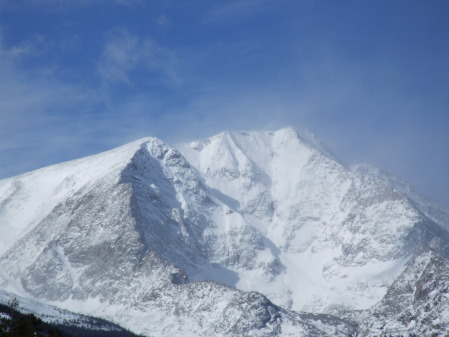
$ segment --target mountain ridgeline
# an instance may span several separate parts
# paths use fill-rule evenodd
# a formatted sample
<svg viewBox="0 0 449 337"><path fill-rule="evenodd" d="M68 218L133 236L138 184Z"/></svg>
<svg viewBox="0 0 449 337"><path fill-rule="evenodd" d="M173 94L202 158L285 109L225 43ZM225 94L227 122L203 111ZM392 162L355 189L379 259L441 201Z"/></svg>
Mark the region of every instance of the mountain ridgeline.
<svg viewBox="0 0 449 337"><path fill-rule="evenodd" d="M156 138L146 138L97 155L52 166L0 181L0 288L9 293L63 309L112 321L135 333L150 336L377 336L382 334L443 336L449 329L449 266L449 210L420 195L404 182L366 165L345 166L309 132L286 128L273 132L225 132L206 140L171 146Z"/></svg>

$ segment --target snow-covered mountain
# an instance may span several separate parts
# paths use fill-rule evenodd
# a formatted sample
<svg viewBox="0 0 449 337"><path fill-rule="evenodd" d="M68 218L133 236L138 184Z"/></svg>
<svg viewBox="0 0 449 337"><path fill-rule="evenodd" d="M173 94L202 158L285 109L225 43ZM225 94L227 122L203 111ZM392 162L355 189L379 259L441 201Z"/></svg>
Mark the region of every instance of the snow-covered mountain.
<svg viewBox="0 0 449 337"><path fill-rule="evenodd" d="M34 314L44 322L52 324L53 327L63 331L63 336L104 336L127 337L137 337L137 336L117 325L101 319L78 314L53 306L27 298L21 298L20 296L0 290L0 304L6 305L6 308L15 310L23 314ZM0 317L6 314L2 311L0 305ZM11 314L5 316L11 319ZM15 303L12 308L12 303ZM0 329L1 332L5 331Z"/></svg>
<svg viewBox="0 0 449 337"><path fill-rule="evenodd" d="M412 262L432 250L444 260L449 256L449 211L415 192L410 186L373 168L365 166L346 167L308 132L286 128L273 132L225 132L204 141L171 146L155 138L146 138L98 155L44 168L27 174L0 181L0 287L24 297L29 297L70 310L111 320L135 332L158 336L233 336L237 335L256 336L347 335L355 331L355 325L332 316L353 310L367 310L383 301Z"/></svg>
<svg viewBox="0 0 449 337"><path fill-rule="evenodd" d="M449 262L431 250L411 260L405 270L393 283L382 300L369 310L364 312L356 318L360 322L359 335L364 336L373 335L382 330L390 334L403 334L412 331L420 336L447 336L449 329Z"/></svg>

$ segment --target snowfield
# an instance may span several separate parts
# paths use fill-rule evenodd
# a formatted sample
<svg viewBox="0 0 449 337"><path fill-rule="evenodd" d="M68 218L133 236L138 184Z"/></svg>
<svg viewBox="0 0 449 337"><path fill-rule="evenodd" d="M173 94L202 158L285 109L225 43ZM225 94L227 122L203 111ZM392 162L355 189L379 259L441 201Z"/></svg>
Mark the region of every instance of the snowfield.
<svg viewBox="0 0 449 337"><path fill-rule="evenodd" d="M363 314L352 315L347 312L389 312L392 301L380 306L392 292L397 279L411 272L411 264L425 254L433 254L443 261L449 256L449 210L420 195L404 182L365 165L346 167L309 132L285 128L272 132L225 132L206 140L171 146L156 138L146 138L101 154L45 168L0 182L0 287L12 293L72 311L105 318L136 332L154 336L328 336L373 333L385 322L370 323L374 328L365 327ZM445 301L436 310L443 321L448 314ZM402 328L408 331L425 331L408 323ZM411 300L402 310L416 305ZM418 316L421 309L414 307L414 315Z"/></svg>

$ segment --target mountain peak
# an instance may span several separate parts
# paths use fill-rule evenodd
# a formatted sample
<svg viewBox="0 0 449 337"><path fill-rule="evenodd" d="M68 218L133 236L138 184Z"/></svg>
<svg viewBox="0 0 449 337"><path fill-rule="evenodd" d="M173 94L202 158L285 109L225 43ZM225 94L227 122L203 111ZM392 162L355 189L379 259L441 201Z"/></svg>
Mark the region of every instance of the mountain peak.
<svg viewBox="0 0 449 337"><path fill-rule="evenodd" d="M239 139L246 138L252 139L255 142L263 142L267 139L276 139L280 145L287 141L297 141L309 148L317 151L323 155L332 159L333 160L340 162L328 147L321 142L315 135L306 129L297 129L292 126L286 126L274 131L226 131L219 134L208 139L206 142L218 139L234 142Z"/></svg>
<svg viewBox="0 0 449 337"><path fill-rule="evenodd" d="M446 252L444 243L449 237L446 227L437 225L436 218L444 220L429 206L423 210L414 195L407 197L377 171L369 169L348 169L334 160L310 132L287 127L274 131L224 132L203 141L171 146L156 138L148 137L100 154L53 166L0 182L0 287L22 295L56 303L72 311L84 311L86 300L98 314L150 335L182 335L194 331L197 336L213 335L222 336L245 335L248 328L257 336L281 336L283 318L292 328L292 336L301 336L302 320L292 311L282 311L268 300L287 310L331 313L337 310L365 310L379 302L413 256L430 247ZM231 331L216 330L218 326L226 327L238 320L243 323ZM326 334L309 332L313 336Z"/></svg>

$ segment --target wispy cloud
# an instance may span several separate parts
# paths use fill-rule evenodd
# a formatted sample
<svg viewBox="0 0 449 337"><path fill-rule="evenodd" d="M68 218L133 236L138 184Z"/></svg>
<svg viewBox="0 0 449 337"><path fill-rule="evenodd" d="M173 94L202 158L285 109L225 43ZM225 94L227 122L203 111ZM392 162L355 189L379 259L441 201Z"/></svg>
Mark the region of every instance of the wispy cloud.
<svg viewBox="0 0 449 337"><path fill-rule="evenodd" d="M35 35L14 45L8 46L9 47L4 46L2 31L0 29L0 60L3 62L14 62L18 61L21 57L30 56L38 54L45 52L48 48L48 43L43 36L39 35Z"/></svg>
<svg viewBox="0 0 449 337"><path fill-rule="evenodd" d="M44 0L22 1L0 0L0 9L13 10L17 10L25 8L40 8L49 10L54 11L61 11L70 10L76 8L81 8L90 6L102 3L107 3L112 1L106 0ZM121 6L125 6L129 7L134 6L140 6L144 4L144 0L113 0L114 4Z"/></svg>
<svg viewBox="0 0 449 337"><path fill-rule="evenodd" d="M168 17L166 15L162 14L156 18L156 23L161 27L166 27L170 25L170 21Z"/></svg>
<svg viewBox="0 0 449 337"><path fill-rule="evenodd" d="M25 69L22 60L39 54L45 45L51 45L54 49L59 47L44 41L39 37L6 46L0 41L0 156L0 177L6 176L34 169L41 166L92 154L140 137L157 134L157 127L165 123L163 116L158 116L156 112L161 111L163 103L154 95L140 91L116 100L114 92L101 85L101 81L111 85L119 83L133 84L137 75L155 76L157 85L162 80L166 86L172 86L177 83L176 60L170 52L158 46L150 38L140 38L121 30L107 40L97 63L100 80L96 82L91 79L83 82L68 80L61 75L57 64L34 65Z"/></svg>
<svg viewBox="0 0 449 337"><path fill-rule="evenodd" d="M125 6L129 6L142 5L144 2L144 0L115 0L115 3L119 5Z"/></svg>
<svg viewBox="0 0 449 337"><path fill-rule="evenodd" d="M271 7L276 4L276 1L270 0L234 0L230 1L222 2L220 6L215 6L208 12L204 18L203 23L223 24L238 23L259 15L263 12L269 12Z"/></svg>
<svg viewBox="0 0 449 337"><path fill-rule="evenodd" d="M177 81L178 77L176 69L176 57L166 49L159 46L151 39L138 37L122 29L115 31L105 45L98 65L97 72L101 78L110 83L120 83L131 84L132 80L131 73L138 68L140 73L143 70L150 71L173 83Z"/></svg>
<svg viewBox="0 0 449 337"><path fill-rule="evenodd" d="M84 129L76 122L96 100L96 95L89 90L78 85L64 82L55 77L53 69L49 68L36 69L28 72L20 67L21 61L25 56L32 56L41 51L41 46L46 44L39 36L38 38L21 42L16 45L6 47L0 41L0 157L3 157L0 169L0 176L6 175L10 172L22 171L36 168L36 163L50 163L53 155L69 143L72 147L79 142L74 142L77 134Z"/></svg>
<svg viewBox="0 0 449 337"><path fill-rule="evenodd" d="M443 189L444 171L449 167L447 93L448 68L447 21L443 14L447 5L405 4L404 0L390 7L381 2L364 7L354 0L350 5L288 0L173 1L107 0L46 0L22 1L0 0L0 13L5 30L10 34L0 45L0 177L9 166L17 171L35 168L49 162L79 157L150 134L171 142L205 137L225 129L274 129L287 124L308 128L332 148L337 155L350 162L368 162L399 175L415 174L414 180L441 190L438 194L447 200L448 178ZM413 15L401 15L405 5Z"/></svg>

